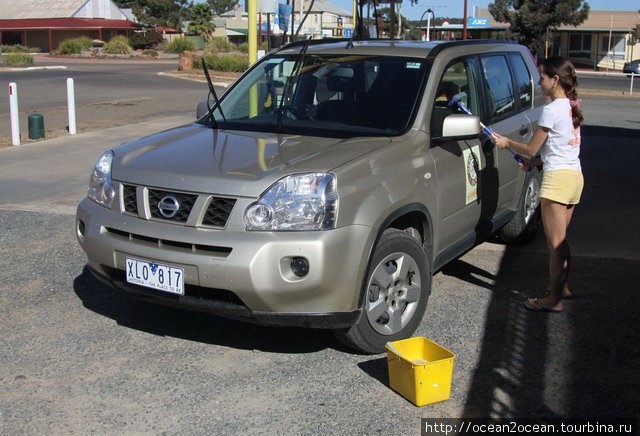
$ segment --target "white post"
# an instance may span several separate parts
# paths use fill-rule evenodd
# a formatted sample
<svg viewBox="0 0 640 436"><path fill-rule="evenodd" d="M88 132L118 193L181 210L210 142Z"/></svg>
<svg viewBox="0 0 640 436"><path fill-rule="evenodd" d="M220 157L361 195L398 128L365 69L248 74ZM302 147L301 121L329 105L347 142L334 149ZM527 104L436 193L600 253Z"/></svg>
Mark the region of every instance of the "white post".
<svg viewBox="0 0 640 436"><path fill-rule="evenodd" d="M19 115L17 93L17 85L14 81L9 84L10 111L11 126L12 134L12 143L15 147L15 145L20 145L20 134Z"/></svg>
<svg viewBox="0 0 640 436"><path fill-rule="evenodd" d="M426 41L430 41L430 26L431 16L429 12L427 14L428 18L427 23L426 40Z"/></svg>
<svg viewBox="0 0 640 436"><path fill-rule="evenodd" d="M69 128L69 133L73 135L76 134L76 124L75 103L74 80L71 78L67 78L67 92L68 114L69 123L68 130Z"/></svg>
<svg viewBox="0 0 640 436"><path fill-rule="evenodd" d="M629 95L632 95L633 89L633 84L635 73L632 72L631 75L630 87L630 91Z"/></svg>

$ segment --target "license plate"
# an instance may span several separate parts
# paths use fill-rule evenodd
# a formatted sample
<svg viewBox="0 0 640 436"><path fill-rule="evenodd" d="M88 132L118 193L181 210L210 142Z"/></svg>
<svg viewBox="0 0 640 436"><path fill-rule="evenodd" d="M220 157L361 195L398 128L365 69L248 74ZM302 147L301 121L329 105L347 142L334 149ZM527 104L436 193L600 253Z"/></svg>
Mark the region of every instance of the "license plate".
<svg viewBox="0 0 640 436"><path fill-rule="evenodd" d="M139 260L131 258L126 258L126 274L127 282L175 294L184 295L184 269L146 261Z"/></svg>

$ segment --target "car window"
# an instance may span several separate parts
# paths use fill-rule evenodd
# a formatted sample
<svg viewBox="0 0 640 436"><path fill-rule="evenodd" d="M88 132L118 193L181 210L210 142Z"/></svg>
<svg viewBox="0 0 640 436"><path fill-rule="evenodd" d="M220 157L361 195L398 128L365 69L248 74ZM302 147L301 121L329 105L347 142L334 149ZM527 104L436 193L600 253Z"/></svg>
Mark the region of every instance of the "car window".
<svg viewBox="0 0 640 436"><path fill-rule="evenodd" d="M279 127L283 133L302 133L321 136L398 135L408 128L421 94L423 81L429 71L425 59L384 56L356 56L307 54L299 61L299 54L272 56L259 64L223 97L221 104L222 113L216 109L214 116L219 127L227 129L265 131L277 131Z"/></svg>
<svg viewBox="0 0 640 436"><path fill-rule="evenodd" d="M460 100L474 115L480 115L480 109L478 91L478 82L476 74L475 62L473 58L455 60L445 71L438 85L434 101L431 122L432 136L440 136L442 133L442 125L446 116L455 113L466 113L454 102Z"/></svg>
<svg viewBox="0 0 640 436"><path fill-rule="evenodd" d="M515 74L516 84L516 92L518 96L519 104L520 108L529 108L532 103L532 80L528 69L521 55L519 54L509 54L509 60Z"/></svg>
<svg viewBox="0 0 640 436"><path fill-rule="evenodd" d="M514 98L513 85L509 68L505 57L501 55L496 56L485 56L481 57L482 70L487 85L488 99L487 98L490 122L498 118L501 118L515 110L514 104L515 102Z"/></svg>

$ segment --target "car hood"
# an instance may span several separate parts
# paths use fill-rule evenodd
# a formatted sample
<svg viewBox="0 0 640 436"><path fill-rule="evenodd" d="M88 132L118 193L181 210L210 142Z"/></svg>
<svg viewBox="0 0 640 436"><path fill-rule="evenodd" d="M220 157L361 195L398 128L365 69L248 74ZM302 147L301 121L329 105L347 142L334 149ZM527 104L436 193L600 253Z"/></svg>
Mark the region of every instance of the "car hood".
<svg viewBox="0 0 640 436"><path fill-rule="evenodd" d="M194 124L173 129L122 145L113 149L115 155L112 168L112 178L118 181L155 187L193 192L214 193L224 195L257 197L279 179L292 173L329 171L375 149L390 143L390 137L370 138L329 138L256 132L213 130L208 127Z"/></svg>

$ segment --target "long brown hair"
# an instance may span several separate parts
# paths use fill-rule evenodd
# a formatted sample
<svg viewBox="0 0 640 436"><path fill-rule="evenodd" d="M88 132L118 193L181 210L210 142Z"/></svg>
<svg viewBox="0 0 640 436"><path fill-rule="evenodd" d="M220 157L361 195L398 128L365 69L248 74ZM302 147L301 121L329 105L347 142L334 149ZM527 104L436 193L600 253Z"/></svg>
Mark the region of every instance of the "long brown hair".
<svg viewBox="0 0 640 436"><path fill-rule="evenodd" d="M576 89L578 82L577 76L573 64L565 58L558 56L553 56L542 60L537 64L543 68L545 74L550 77L559 76L559 83L572 103L572 119L574 128L578 128L582 124L584 119L581 111L578 106L579 101Z"/></svg>

